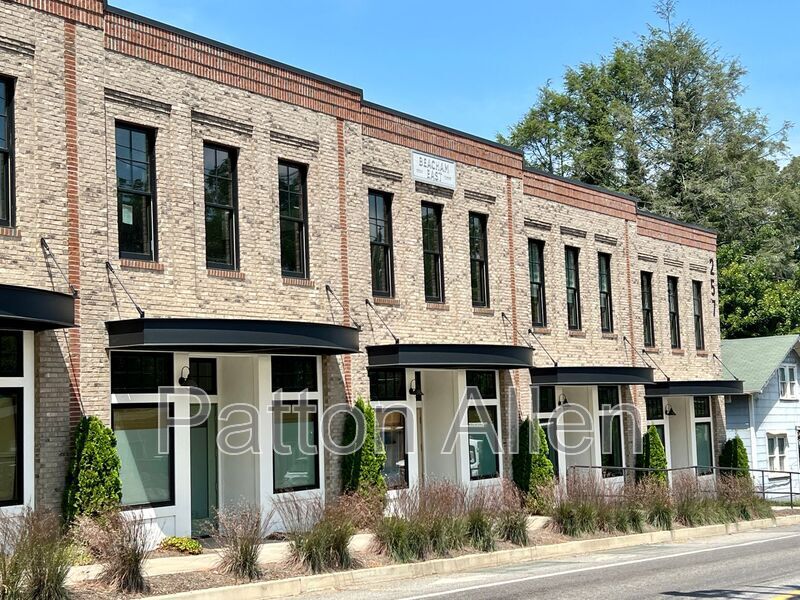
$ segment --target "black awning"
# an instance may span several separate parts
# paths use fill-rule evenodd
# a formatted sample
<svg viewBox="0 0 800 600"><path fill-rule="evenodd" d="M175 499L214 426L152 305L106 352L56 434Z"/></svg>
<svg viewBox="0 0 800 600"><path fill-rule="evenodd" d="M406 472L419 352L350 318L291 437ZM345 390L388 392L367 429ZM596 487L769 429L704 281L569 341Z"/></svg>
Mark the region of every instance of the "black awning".
<svg viewBox="0 0 800 600"><path fill-rule="evenodd" d="M106 322L110 349L132 349L173 351L256 353L277 353L319 355L354 353L359 351L358 329L351 327L328 324L288 321L186 318L142 318Z"/></svg>
<svg viewBox="0 0 800 600"><path fill-rule="evenodd" d="M423 369L428 368L472 369L507 369L530 368L533 357L533 349L524 346L477 344L394 344L367 347L369 368L384 368L395 367Z"/></svg>
<svg viewBox="0 0 800 600"><path fill-rule="evenodd" d="M74 299L72 295L58 292L28 287L0 284L0 329L15 329L39 331L53 329L73 327L75 325L74 318Z"/></svg>
<svg viewBox="0 0 800 600"><path fill-rule="evenodd" d="M700 396L723 395L738 395L743 394L743 382L736 380L706 380L702 381L673 381L657 382L645 387L645 396Z"/></svg>
<svg viewBox="0 0 800 600"><path fill-rule="evenodd" d="M576 386L583 385L644 385L653 383L653 369L645 367L607 366L555 366L557 367L534 368L530 369L532 385L556 385L567 386L572 385Z"/></svg>

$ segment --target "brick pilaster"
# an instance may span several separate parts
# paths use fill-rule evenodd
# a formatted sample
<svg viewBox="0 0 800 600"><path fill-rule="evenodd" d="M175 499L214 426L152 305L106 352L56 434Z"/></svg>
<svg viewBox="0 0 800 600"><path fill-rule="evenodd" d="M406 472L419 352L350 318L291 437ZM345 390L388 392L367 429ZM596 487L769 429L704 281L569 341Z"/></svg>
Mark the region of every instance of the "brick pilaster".
<svg viewBox="0 0 800 600"><path fill-rule="evenodd" d="M343 321L345 325L351 325L350 308L349 259L346 182L346 158L344 132L344 123L343 119L337 119L338 176L339 196L340 257L341 273L341 299L343 307ZM352 398L352 361L350 355L345 354L342 360L345 393L349 403Z"/></svg>

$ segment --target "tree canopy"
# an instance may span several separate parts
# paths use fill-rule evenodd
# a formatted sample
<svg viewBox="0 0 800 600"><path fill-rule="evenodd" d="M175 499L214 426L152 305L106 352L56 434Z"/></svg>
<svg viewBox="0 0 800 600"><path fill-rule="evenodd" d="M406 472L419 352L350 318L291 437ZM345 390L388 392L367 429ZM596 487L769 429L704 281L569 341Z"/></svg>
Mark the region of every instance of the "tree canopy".
<svg viewBox="0 0 800 600"><path fill-rule="evenodd" d="M523 151L527 165L639 197L642 208L719 231L720 305L724 337L742 337L800 331L800 293L797 286L800 239L800 158L789 160L786 139L789 122L771 131L765 114L743 105L745 67L702 37L688 22L676 22L675 0L663 0L655 6L659 24L648 26L646 32L634 40L615 43L607 56L566 69L560 86L544 85L529 112L498 139Z"/></svg>

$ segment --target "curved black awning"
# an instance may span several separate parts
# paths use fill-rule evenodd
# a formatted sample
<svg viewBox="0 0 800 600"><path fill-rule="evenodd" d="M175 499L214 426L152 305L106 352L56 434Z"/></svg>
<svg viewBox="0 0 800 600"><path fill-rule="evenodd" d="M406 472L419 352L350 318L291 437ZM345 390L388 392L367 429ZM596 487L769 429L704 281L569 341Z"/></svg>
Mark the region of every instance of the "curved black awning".
<svg viewBox="0 0 800 600"><path fill-rule="evenodd" d="M645 387L645 396L700 396L723 395L738 395L743 394L743 382L736 380L705 380L701 381L673 381L657 382Z"/></svg>
<svg viewBox="0 0 800 600"><path fill-rule="evenodd" d="M319 323L291 321L188 318L142 318L106 322L110 349L125 349L171 351L257 353L279 353L321 355L345 354L359 352L358 329L351 327Z"/></svg>
<svg viewBox="0 0 800 600"><path fill-rule="evenodd" d="M74 299L72 295L48 290L12 285L0 284L0 329L15 329L39 331L53 329L74 327Z"/></svg>
<svg viewBox="0 0 800 600"><path fill-rule="evenodd" d="M369 368L422 368L479 369L507 369L528 368L532 365L533 353L531 348L525 346L478 344L394 344L367 347L368 361Z"/></svg>
<svg viewBox="0 0 800 600"><path fill-rule="evenodd" d="M644 385L653 383L653 369L645 367L607 366L554 366L556 367L534 368L530 369L532 385L556 385L567 386L572 385L576 386L585 385Z"/></svg>

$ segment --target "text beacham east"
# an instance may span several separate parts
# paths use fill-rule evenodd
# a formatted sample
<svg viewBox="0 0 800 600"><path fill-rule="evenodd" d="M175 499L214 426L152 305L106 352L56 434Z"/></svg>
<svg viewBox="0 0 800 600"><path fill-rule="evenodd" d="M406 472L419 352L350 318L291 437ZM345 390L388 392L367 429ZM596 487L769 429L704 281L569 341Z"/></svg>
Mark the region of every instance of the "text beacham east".
<svg viewBox="0 0 800 600"><path fill-rule="evenodd" d="M430 184L454 189L456 185L456 167L455 162L415 151L412 152L413 176L414 180Z"/></svg>

